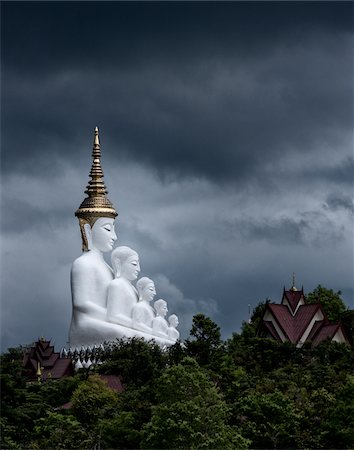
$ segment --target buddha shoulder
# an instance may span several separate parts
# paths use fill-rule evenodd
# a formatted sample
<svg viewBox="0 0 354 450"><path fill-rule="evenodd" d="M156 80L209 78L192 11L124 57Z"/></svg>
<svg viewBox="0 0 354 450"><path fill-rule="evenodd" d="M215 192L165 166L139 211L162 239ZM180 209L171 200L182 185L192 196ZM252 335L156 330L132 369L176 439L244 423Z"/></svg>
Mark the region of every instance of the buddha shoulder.
<svg viewBox="0 0 354 450"><path fill-rule="evenodd" d="M71 270L73 274L83 272L90 272L94 273L98 271L102 270L102 267L106 266L104 262L88 252L85 252L75 260L74 261L72 265L72 269Z"/></svg>

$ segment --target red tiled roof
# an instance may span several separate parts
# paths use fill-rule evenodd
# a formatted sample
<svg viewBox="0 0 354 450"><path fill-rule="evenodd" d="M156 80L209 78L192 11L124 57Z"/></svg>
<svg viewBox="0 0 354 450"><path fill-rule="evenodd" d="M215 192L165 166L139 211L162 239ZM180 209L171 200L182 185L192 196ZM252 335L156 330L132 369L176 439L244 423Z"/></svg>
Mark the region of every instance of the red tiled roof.
<svg viewBox="0 0 354 450"><path fill-rule="evenodd" d="M286 305L272 304L270 303L266 305L270 310L277 322L280 327L286 336L291 342L296 343L298 342L316 313L322 307L318 304L300 305L295 316L290 313L289 309Z"/></svg>
<svg viewBox="0 0 354 450"><path fill-rule="evenodd" d="M293 290L286 291L284 290L282 301L283 303L284 298L286 298L293 312L295 312L296 309L298 304L300 301L304 296L303 291L291 291Z"/></svg>
<svg viewBox="0 0 354 450"><path fill-rule="evenodd" d="M308 336L307 340L309 341L313 341L313 339L317 332L323 327L325 322L323 321L316 321L311 330Z"/></svg>
<svg viewBox="0 0 354 450"><path fill-rule="evenodd" d="M50 377L54 379L57 379L67 375L73 375L74 372L71 358L61 358L59 353L54 352L54 347L50 345L50 341L44 341L40 340L35 343L24 357L23 362L23 366L29 371L28 376L31 380L37 378L38 363L42 369L42 379L44 380Z"/></svg>
<svg viewBox="0 0 354 450"><path fill-rule="evenodd" d="M61 358L56 360L56 362L54 366L48 367L44 367L42 378L45 380L49 378L55 379L59 379L65 375L72 375L71 371L72 362L70 358Z"/></svg>
<svg viewBox="0 0 354 450"><path fill-rule="evenodd" d="M278 333L275 328L273 323L269 321L263 321L263 325L266 330L270 333L273 338L281 342L281 339Z"/></svg>
<svg viewBox="0 0 354 450"><path fill-rule="evenodd" d="M335 323L337 324L327 324L323 326L315 336L313 340L313 345L317 345L321 342L329 338L333 338L335 334L338 330L341 327L339 323Z"/></svg>

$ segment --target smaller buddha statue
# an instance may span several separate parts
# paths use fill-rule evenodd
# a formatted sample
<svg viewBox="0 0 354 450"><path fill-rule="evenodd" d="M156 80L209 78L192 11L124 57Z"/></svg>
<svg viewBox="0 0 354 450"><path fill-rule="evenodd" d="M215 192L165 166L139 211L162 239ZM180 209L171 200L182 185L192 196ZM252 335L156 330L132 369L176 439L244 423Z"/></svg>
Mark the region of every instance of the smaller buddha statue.
<svg viewBox="0 0 354 450"><path fill-rule="evenodd" d="M138 292L139 297L139 301L134 307L132 313L132 324L134 329L150 334L152 334L152 322L155 316L153 308L150 306L150 302L152 301L156 294L155 286L153 281L147 277L143 277L139 279L136 285Z"/></svg>
<svg viewBox="0 0 354 450"><path fill-rule="evenodd" d="M115 277L108 285L107 308L107 321L113 323L131 328L132 326L132 311L138 300L138 295L137 291L131 282L137 279L140 269L139 257L137 252L126 246L121 246L112 251L111 257L111 261Z"/></svg>
<svg viewBox="0 0 354 450"><path fill-rule="evenodd" d="M180 335L179 331L176 329L179 323L179 321L177 315L173 314L168 318L169 325L170 325L168 329L168 338L172 341L176 341L179 339Z"/></svg>
<svg viewBox="0 0 354 450"><path fill-rule="evenodd" d="M168 337L168 331L169 325L165 318L167 314L168 310L166 301L162 299L158 299L154 304L154 308L156 312L156 317L153 319L152 324L153 333L157 336L163 337L166 338Z"/></svg>

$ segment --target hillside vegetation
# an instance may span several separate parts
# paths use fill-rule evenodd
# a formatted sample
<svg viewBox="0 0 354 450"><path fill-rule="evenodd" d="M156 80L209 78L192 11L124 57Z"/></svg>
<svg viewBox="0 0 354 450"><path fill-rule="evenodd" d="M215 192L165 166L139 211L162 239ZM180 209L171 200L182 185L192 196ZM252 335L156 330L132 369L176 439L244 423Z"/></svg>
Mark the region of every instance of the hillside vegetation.
<svg viewBox="0 0 354 450"><path fill-rule="evenodd" d="M1 356L1 402L2 449L248 449L349 449L354 447L354 350L348 345L326 342L313 349L309 343L298 349L293 345L255 337L254 325L245 323L242 332L225 341L221 340L219 327L210 319L198 314L194 318L190 338L182 346L179 342L164 352L155 344L136 339L107 344L102 358L103 364L79 371L78 375L56 381L26 383L22 365L23 348L10 349ZM99 378L99 374L119 375L123 381L124 393L115 393ZM70 400L71 410L56 409Z"/></svg>

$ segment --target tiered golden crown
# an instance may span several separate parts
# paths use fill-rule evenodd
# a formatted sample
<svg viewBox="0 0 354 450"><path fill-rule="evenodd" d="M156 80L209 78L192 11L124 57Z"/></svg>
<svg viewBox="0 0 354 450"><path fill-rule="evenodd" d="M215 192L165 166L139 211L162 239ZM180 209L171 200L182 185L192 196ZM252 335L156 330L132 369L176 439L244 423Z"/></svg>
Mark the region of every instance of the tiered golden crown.
<svg viewBox="0 0 354 450"><path fill-rule="evenodd" d="M103 179L104 175L102 169L100 160L101 156L98 127L96 127L95 131L92 156L93 160L91 170L89 175L91 179L88 184L85 193L89 196L84 199L77 211L75 212L75 216L90 223L99 217L106 217L115 218L118 214L114 208L113 205L106 195L108 193Z"/></svg>

